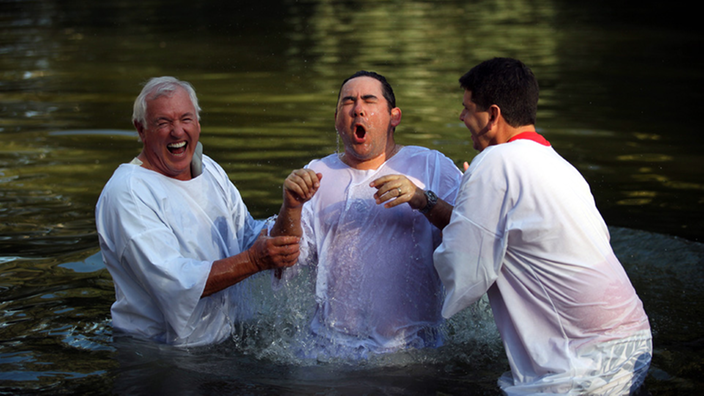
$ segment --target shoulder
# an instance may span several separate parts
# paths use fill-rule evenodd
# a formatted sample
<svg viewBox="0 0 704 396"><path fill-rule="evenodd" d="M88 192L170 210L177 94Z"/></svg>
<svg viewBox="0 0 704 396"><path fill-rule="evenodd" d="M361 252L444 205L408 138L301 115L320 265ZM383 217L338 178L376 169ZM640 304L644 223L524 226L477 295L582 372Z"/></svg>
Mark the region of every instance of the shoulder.
<svg viewBox="0 0 704 396"><path fill-rule="evenodd" d="M196 180L195 187L200 183L208 183L216 186L217 190L225 197L234 197L235 201L241 200L240 194L234 183L230 180L229 176L223 168L215 161L211 158L203 154L203 174L204 178L201 182Z"/></svg>
<svg viewBox="0 0 704 396"><path fill-rule="evenodd" d="M534 142L523 140L513 142L490 146L486 148L473 159L470 165L470 171L476 168L486 166L509 166L529 162L533 162L525 159L531 159L536 160L549 152L554 152L551 147L546 147Z"/></svg>
<svg viewBox="0 0 704 396"><path fill-rule="evenodd" d="M409 145L410 146L403 146L399 152L398 156L433 156L437 154L442 154L437 151L429 149L425 147Z"/></svg>
<svg viewBox="0 0 704 396"><path fill-rule="evenodd" d="M563 181L581 177L578 170L562 157L550 146L546 146L527 140L487 147L474 158L465 177L492 183L512 183L516 182L532 184L533 186L544 185L549 181L550 186L556 184L558 180Z"/></svg>
<svg viewBox="0 0 704 396"><path fill-rule="evenodd" d="M103 216L113 216L119 213L140 213L143 206L148 205L168 195L155 173L144 169L138 165L128 164L121 164L106 184L98 200L96 208L96 214L99 214L98 221Z"/></svg>
<svg viewBox="0 0 704 396"><path fill-rule="evenodd" d="M334 153L320 159L315 159L310 161L305 167L305 168L313 170L317 172L325 173L327 171L336 169L340 169L347 166L339 159L339 155L336 153Z"/></svg>
<svg viewBox="0 0 704 396"><path fill-rule="evenodd" d="M405 146L399 153L400 159L413 164L422 164L428 170L436 169L446 175L451 175L461 177L461 172L451 159L439 151L418 146Z"/></svg>
<svg viewBox="0 0 704 396"><path fill-rule="evenodd" d="M136 186L146 184L148 185L153 183L144 181L149 178L149 172L146 171L138 165L130 164L121 164L115 171L106 184L101 195L125 193L128 193L134 190Z"/></svg>
<svg viewBox="0 0 704 396"><path fill-rule="evenodd" d="M208 172L222 178L223 177L227 178L227 175L223 168L215 161L210 157L204 154L202 158L204 172Z"/></svg>
<svg viewBox="0 0 704 396"><path fill-rule="evenodd" d="M404 146L400 153L403 156L416 158L420 157L425 158L441 161L447 161L452 162L448 157L439 151L419 146Z"/></svg>
<svg viewBox="0 0 704 396"><path fill-rule="evenodd" d="M235 188L233 183L230 179L226 171L215 161L211 158L207 156L203 155L203 176L205 176L205 182L214 182L220 185L223 189L227 190L229 188Z"/></svg>

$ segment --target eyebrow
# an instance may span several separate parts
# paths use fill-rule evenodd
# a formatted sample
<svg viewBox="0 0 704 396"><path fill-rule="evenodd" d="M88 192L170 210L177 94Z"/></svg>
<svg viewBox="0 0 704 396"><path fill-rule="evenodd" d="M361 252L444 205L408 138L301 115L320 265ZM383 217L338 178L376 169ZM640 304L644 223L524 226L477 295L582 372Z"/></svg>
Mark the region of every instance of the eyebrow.
<svg viewBox="0 0 704 396"><path fill-rule="evenodd" d="M360 97L364 100L374 99L378 99L379 98L375 95L371 94L366 94L368 95L363 95ZM341 101L351 100L355 100L357 96L353 96L349 95L351 96L346 96L341 99Z"/></svg>
<svg viewBox="0 0 704 396"><path fill-rule="evenodd" d="M172 119L171 117L167 116L160 116L155 119L156 123L157 122L164 120L167 121L171 121ZM180 119L186 117L191 117L191 118L195 117L194 113L188 112L181 114L178 118Z"/></svg>

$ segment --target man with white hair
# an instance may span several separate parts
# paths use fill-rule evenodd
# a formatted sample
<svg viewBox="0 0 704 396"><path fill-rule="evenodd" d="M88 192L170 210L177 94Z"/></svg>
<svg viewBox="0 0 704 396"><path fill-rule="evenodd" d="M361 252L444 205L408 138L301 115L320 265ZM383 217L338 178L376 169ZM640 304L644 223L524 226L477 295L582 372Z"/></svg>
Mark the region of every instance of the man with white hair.
<svg viewBox="0 0 704 396"><path fill-rule="evenodd" d="M143 144L142 152L129 163L120 165L104 188L96 207L96 222L103 259L115 282L116 301L111 310L115 335L124 334L180 346L195 346L220 342L230 335L233 323L233 311L238 305L231 286L260 271L291 266L296 262L299 252L299 238L291 236L268 237L264 221L253 220L238 191L220 166L207 156L196 154L200 133L199 108L195 91L189 83L170 77L158 77L149 80L134 103L133 122Z"/></svg>

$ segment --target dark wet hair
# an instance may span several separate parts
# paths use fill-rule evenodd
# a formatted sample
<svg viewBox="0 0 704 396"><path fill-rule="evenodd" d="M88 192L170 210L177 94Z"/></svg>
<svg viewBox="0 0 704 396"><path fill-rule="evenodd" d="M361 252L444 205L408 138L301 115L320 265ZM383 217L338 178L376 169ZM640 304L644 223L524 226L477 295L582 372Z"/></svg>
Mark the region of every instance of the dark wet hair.
<svg viewBox="0 0 704 396"><path fill-rule="evenodd" d="M355 78L360 77L369 77L373 78L377 80L381 83L382 87L382 94L386 100L388 105L389 111L396 107L395 95L391 86L383 75L370 71L360 70L355 73L351 76L344 80L340 87L338 94L338 102L339 102L341 91L343 86L349 81Z"/></svg>
<svg viewBox="0 0 704 396"><path fill-rule="evenodd" d="M512 58L493 58L477 65L459 79L461 87L470 92L472 100L480 109L485 110L494 104L501 108L501 113L506 122L513 127L535 124L539 94L538 82L530 69L520 61Z"/></svg>

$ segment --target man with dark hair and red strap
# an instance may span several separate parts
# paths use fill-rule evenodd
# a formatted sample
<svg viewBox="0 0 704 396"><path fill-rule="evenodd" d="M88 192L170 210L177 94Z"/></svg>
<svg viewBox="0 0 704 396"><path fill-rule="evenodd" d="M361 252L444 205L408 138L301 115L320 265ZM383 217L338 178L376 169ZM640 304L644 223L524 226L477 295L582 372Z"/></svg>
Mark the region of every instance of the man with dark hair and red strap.
<svg viewBox="0 0 704 396"><path fill-rule="evenodd" d="M487 292L512 370L498 381L506 394L630 394L640 387L647 373L652 354L652 339L648 319L642 304L610 245L608 229L597 209L588 184L581 174L555 151L535 129L539 85L531 70L517 59L496 58L477 65L459 80L464 92L461 119L469 129L474 148L480 152L473 160L464 175L449 224L443 229L443 241L434 254L434 264L447 291L442 314L448 318L476 301Z"/></svg>

